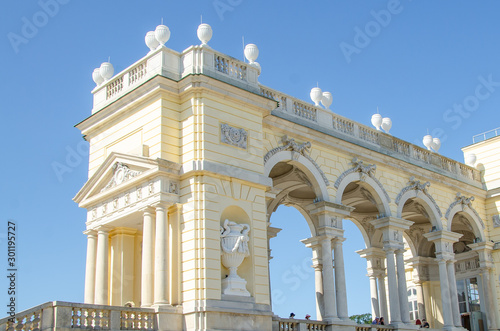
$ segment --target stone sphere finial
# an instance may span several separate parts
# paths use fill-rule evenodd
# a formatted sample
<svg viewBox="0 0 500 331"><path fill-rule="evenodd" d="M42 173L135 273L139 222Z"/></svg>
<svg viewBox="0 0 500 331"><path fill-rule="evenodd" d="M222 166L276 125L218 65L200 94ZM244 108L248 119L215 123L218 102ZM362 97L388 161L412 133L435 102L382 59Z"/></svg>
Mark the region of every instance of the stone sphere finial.
<svg viewBox="0 0 500 331"><path fill-rule="evenodd" d="M329 109L330 105L332 104L333 100L332 94L329 92L323 92L321 102L325 108L325 109Z"/></svg>
<svg viewBox="0 0 500 331"><path fill-rule="evenodd" d="M437 138L433 138L432 142L432 146L431 144L433 150L434 150L437 154L441 146L441 142L440 139L436 137Z"/></svg>
<svg viewBox="0 0 500 331"><path fill-rule="evenodd" d="M322 90L318 87L313 87L310 92L310 96L311 100L315 103L315 106L320 106L319 102L322 100L323 96Z"/></svg>
<svg viewBox="0 0 500 331"><path fill-rule="evenodd" d="M465 155L465 163L470 166L474 167L475 164L477 160L477 158L476 154L472 153L470 153Z"/></svg>
<svg viewBox="0 0 500 331"><path fill-rule="evenodd" d="M160 44L156 38L155 33L155 31L148 31L145 37L145 42L150 51L154 51Z"/></svg>
<svg viewBox="0 0 500 331"><path fill-rule="evenodd" d="M371 122L374 127L379 131L381 131L381 126L383 122L382 116L381 115L377 113L378 114L373 114L371 118Z"/></svg>
<svg viewBox="0 0 500 331"><path fill-rule="evenodd" d="M428 134L423 137L423 143L426 148L430 151L432 151L431 148L433 143L433 139L431 135Z"/></svg>
<svg viewBox="0 0 500 331"><path fill-rule="evenodd" d="M244 54L246 58L249 62L251 64L255 62L259 55L259 51L257 46L254 44L248 44L245 46L244 53Z"/></svg>
<svg viewBox="0 0 500 331"><path fill-rule="evenodd" d="M114 72L114 68L112 64L108 62L103 62L105 63L102 63L99 69L99 72L103 79L106 81L113 77Z"/></svg>
<svg viewBox="0 0 500 331"><path fill-rule="evenodd" d="M199 25L197 31L197 35L198 39L202 42L202 45L207 45L207 44L211 39L213 35L213 31L210 25L205 23L203 23Z"/></svg>
<svg viewBox="0 0 500 331"><path fill-rule="evenodd" d="M100 68L95 68L92 74L93 81L96 83L97 87L98 86L104 82L104 78L101 76L100 72Z"/></svg>
<svg viewBox="0 0 500 331"><path fill-rule="evenodd" d="M381 127L388 135L392 125L392 120L390 118L386 117L382 119Z"/></svg>
<svg viewBox="0 0 500 331"><path fill-rule="evenodd" d="M155 30L155 37L158 42L159 42L159 46L157 47L162 47L168 41L170 37L170 31L168 27L164 25L158 25Z"/></svg>

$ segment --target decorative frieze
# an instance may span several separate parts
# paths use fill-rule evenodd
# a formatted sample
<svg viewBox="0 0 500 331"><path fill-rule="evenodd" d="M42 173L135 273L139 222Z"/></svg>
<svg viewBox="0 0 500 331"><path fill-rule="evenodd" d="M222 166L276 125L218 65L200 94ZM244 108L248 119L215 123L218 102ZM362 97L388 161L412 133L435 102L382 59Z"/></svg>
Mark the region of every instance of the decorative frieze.
<svg viewBox="0 0 500 331"><path fill-rule="evenodd" d="M483 229L485 229L485 227L484 223L479 215L475 209L473 208L472 203L475 199L474 196L467 198L460 193L457 193L456 196L455 201L449 206L445 215L446 218L449 218L451 210L457 205L461 205L462 211L463 211L465 207L468 207L472 211L479 221Z"/></svg>
<svg viewBox="0 0 500 331"><path fill-rule="evenodd" d="M439 207L433 197L428 193L427 188L429 188L431 184L428 181L423 183L421 181L417 180L416 180L414 176L411 176L408 183L408 186L404 187L398 195L395 201L398 205L403 195L407 192L413 190L415 191L417 198L419 194L423 194L430 200L437 211L440 217L442 217L442 213Z"/></svg>
<svg viewBox="0 0 500 331"><path fill-rule="evenodd" d="M353 167L347 170L340 175L335 182L334 187L338 189L343 179L352 173L360 173L361 179L359 180L364 181L368 177L372 179L379 187L383 193L386 199L389 203L391 200L388 194L381 183L375 176L376 166L375 164L365 164L364 161L360 160L355 156L350 163L353 164Z"/></svg>
<svg viewBox="0 0 500 331"><path fill-rule="evenodd" d="M494 228L499 227L500 227L500 215L493 215L493 224Z"/></svg>
<svg viewBox="0 0 500 331"><path fill-rule="evenodd" d="M309 154L312 146L310 142L305 142L301 144L296 143L294 138L290 138L286 135L284 135L281 140L283 145L272 149L264 156L264 164L273 156L279 152L284 151L291 151L297 153L293 155L293 156L296 161L301 155L310 161L315 167L317 169L326 185L329 186L329 181L324 173L314 159L313 160Z"/></svg>
<svg viewBox="0 0 500 331"><path fill-rule="evenodd" d="M132 178L137 176L143 172L139 171L130 170L128 166L123 163L119 162L116 162L113 166L113 176L106 186L100 191L104 191L121 184L126 181Z"/></svg>
<svg viewBox="0 0 500 331"><path fill-rule="evenodd" d="M246 130L242 128L236 128L229 125L225 123L221 123L220 127L221 129L221 142L230 145L240 148L245 149L247 148L247 138L248 134Z"/></svg>

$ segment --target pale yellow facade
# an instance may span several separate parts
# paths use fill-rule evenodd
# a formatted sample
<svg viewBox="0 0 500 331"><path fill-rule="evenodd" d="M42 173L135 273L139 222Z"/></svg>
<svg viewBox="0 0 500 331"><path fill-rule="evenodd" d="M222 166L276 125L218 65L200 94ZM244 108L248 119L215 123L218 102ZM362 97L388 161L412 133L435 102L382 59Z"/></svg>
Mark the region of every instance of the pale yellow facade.
<svg viewBox="0 0 500 331"><path fill-rule="evenodd" d="M391 329L410 329L414 322L408 310L407 288L418 287L418 315L426 317L434 328L460 329L463 317L457 298L456 279L480 279L481 311L489 329L499 329L500 226L495 226L493 216L500 214L500 159L494 152L500 145L499 137L465 148L464 152L474 151L484 167L482 171L444 157L258 84L259 68L224 55L204 46L193 46L180 53L161 47L122 72L95 88L92 115L77 125L90 145L89 178L74 200L88 211L86 234L88 238L85 301L88 306L136 306L128 310L153 314L155 323L150 329L177 330L302 330L365 330L349 321L346 300L342 219L352 220L362 233L367 248L359 253L366 258L372 289L371 298L373 315L386 315ZM315 272L318 321L291 321L273 316L270 297L269 252L271 239L278 231L269 222L270 216L280 204L294 205L304 216L312 232L304 242L309 247ZM250 227L247 237L248 251L236 272L246 283L226 279L232 270L222 261L225 253L223 235L225 220Z"/></svg>

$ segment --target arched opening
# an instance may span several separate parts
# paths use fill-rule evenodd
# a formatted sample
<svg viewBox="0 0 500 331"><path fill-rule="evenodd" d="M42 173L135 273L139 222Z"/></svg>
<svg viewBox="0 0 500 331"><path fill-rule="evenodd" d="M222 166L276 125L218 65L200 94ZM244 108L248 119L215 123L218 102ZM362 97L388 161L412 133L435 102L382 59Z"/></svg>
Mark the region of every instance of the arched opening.
<svg viewBox="0 0 500 331"><path fill-rule="evenodd" d="M385 280L384 253L382 249L382 232L375 229L370 222L382 215L390 214L387 202L379 195L383 192L380 187L376 188L366 181L362 181L354 175L350 183L342 182L339 188L337 199L342 204L353 208L348 219L344 221L344 235L347 239L345 243L345 257L349 262L346 266L346 271L350 275L347 279L347 288L349 292L348 301L350 313L355 315L370 314L372 319L382 316L387 319L387 293L385 289Z"/></svg>
<svg viewBox="0 0 500 331"><path fill-rule="evenodd" d="M317 180L306 166L291 160L283 160L277 161L269 170L269 176L273 181L272 197L267 199L267 209L270 216L270 225L268 229L269 246L270 250L269 255L270 261L269 265L272 309L274 314L283 317L288 317L293 312L297 318L304 319L308 313L312 319L321 319L316 314L315 272L312 266L312 257L311 249L307 247L300 241L317 235L315 222L308 212L310 208L323 193Z"/></svg>

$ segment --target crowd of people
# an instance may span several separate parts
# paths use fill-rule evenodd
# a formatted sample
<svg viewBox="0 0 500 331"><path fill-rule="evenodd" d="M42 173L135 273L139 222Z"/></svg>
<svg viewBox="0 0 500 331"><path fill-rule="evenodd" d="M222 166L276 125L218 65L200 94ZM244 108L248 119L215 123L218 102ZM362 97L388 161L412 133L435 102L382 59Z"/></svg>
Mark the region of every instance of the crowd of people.
<svg viewBox="0 0 500 331"><path fill-rule="evenodd" d="M426 319L421 319L423 320L417 319L415 324L421 328L430 328L430 326ZM375 317L375 318L372 322L373 325L385 325L384 317Z"/></svg>

